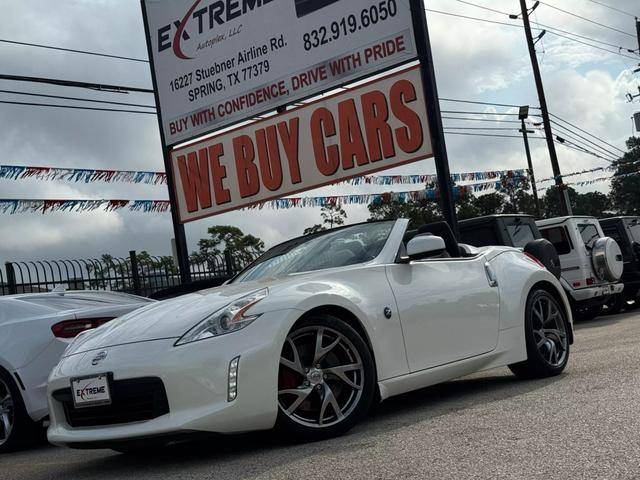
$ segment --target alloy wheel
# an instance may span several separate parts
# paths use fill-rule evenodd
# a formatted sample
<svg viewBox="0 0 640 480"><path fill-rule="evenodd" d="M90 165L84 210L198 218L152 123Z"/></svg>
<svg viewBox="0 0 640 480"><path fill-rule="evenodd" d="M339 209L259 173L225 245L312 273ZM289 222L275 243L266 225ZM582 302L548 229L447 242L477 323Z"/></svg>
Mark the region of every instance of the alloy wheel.
<svg viewBox="0 0 640 480"><path fill-rule="evenodd" d="M531 316L534 340L537 348L543 359L552 367L558 367L562 365L566 359L568 348L568 339L565 322L562 313L554 300L546 295L542 295L535 300L532 306Z"/></svg>
<svg viewBox="0 0 640 480"><path fill-rule="evenodd" d="M338 424L350 415L357 406L363 391L365 373L362 359L358 351L346 336L332 328L320 326L310 326L291 332L287 338L281 354L278 384L278 395L279 409L293 421L306 427L323 428Z"/></svg>
<svg viewBox="0 0 640 480"><path fill-rule="evenodd" d="M13 399L8 385L0 378L0 446L7 442L13 429L15 414Z"/></svg>

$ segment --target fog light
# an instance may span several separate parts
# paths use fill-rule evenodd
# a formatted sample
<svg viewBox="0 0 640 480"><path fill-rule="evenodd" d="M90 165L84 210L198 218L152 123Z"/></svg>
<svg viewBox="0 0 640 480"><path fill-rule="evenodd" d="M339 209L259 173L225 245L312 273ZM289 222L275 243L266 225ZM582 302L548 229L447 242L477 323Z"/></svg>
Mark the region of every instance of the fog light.
<svg viewBox="0 0 640 480"><path fill-rule="evenodd" d="M229 365L228 380L228 402L234 401L237 396L237 383L238 371L240 356L238 356L231 361Z"/></svg>

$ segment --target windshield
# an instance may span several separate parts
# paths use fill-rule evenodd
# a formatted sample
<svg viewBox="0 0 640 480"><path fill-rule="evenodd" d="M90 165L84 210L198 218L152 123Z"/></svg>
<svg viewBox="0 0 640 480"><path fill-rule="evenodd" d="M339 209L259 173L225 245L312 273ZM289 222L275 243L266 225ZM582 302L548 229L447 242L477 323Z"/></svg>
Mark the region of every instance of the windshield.
<svg viewBox="0 0 640 480"><path fill-rule="evenodd" d="M362 224L305 237L274 248L260 258L236 279L233 283L254 281L259 279L279 277L294 273L307 272L359 264L372 260L378 256L384 246L395 222L374 223Z"/></svg>

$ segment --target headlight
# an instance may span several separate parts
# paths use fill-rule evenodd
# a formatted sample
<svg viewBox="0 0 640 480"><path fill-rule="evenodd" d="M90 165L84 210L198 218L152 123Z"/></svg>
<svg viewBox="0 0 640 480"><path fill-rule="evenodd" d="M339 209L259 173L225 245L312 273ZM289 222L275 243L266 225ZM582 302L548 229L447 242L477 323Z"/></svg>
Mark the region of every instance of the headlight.
<svg viewBox="0 0 640 480"><path fill-rule="evenodd" d="M247 326L261 315L253 315L245 316L245 314L250 308L268 295L268 290L264 289L241 298L235 301L223 308L213 313L188 331L174 344L178 346L209 338L220 336L240 330Z"/></svg>

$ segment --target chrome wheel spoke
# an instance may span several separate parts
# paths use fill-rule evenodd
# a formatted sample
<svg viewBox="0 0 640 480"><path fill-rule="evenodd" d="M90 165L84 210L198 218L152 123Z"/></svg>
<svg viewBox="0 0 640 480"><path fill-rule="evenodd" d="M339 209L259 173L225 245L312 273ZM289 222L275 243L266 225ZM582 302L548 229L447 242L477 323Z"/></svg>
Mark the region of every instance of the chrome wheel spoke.
<svg viewBox="0 0 640 480"><path fill-rule="evenodd" d="M365 391L365 365L359 352L350 339L339 330L323 325L312 325L296 329L288 335L281 355L278 394L279 409L289 420L308 428L327 428L343 421L356 409Z"/></svg>
<svg viewBox="0 0 640 480"><path fill-rule="evenodd" d="M332 406L331 407L338 420L342 420L344 416L340 407L331 388L328 384L324 384L324 393L323 398L322 405L320 409L319 422L320 426L324 424L324 419L326 412L328 406Z"/></svg>
<svg viewBox="0 0 640 480"><path fill-rule="evenodd" d="M280 395L295 395L296 399L292 403L286 410L288 414L293 414L298 408L309 396L313 390L310 386L305 388L293 389L282 390L277 393Z"/></svg>
<svg viewBox="0 0 640 480"><path fill-rule="evenodd" d="M327 347L322 347L323 340L324 336L324 329L320 329L317 331L315 351L313 365L318 365L323 358L336 346L340 343L341 339L342 338L338 337Z"/></svg>
<svg viewBox="0 0 640 480"><path fill-rule="evenodd" d="M3 392L0 398L0 445L4 444L8 439L11 433L13 426L13 402L9 388L4 382L0 380L0 392Z"/></svg>
<svg viewBox="0 0 640 480"><path fill-rule="evenodd" d="M0 440L6 440L8 437L11 431L11 423L10 421L8 412L3 412L0 416L0 420L2 424L3 429L3 433L1 437L0 436Z"/></svg>
<svg viewBox="0 0 640 480"><path fill-rule="evenodd" d="M362 369L362 365L359 363L355 364L345 365L327 368L323 370L325 373L334 375L342 381L352 388L359 390L363 387L357 384L346 375L347 372L349 372Z"/></svg>
<svg viewBox="0 0 640 480"><path fill-rule="evenodd" d="M555 367L560 365L565 361L568 349L567 342L568 342L564 319L563 315L553 299L547 296L538 299L532 306L533 338L537 348L540 354L546 362Z"/></svg>
<svg viewBox="0 0 640 480"><path fill-rule="evenodd" d="M566 337L566 333L558 329L545 329L543 330L545 337L554 336L560 341L563 341Z"/></svg>
<svg viewBox="0 0 640 480"><path fill-rule="evenodd" d="M305 376L305 372L301 362L297 348L292 340L288 338L286 341L290 346L292 350L294 358L292 361L282 356L280 358L280 364L281 364L298 373Z"/></svg>

